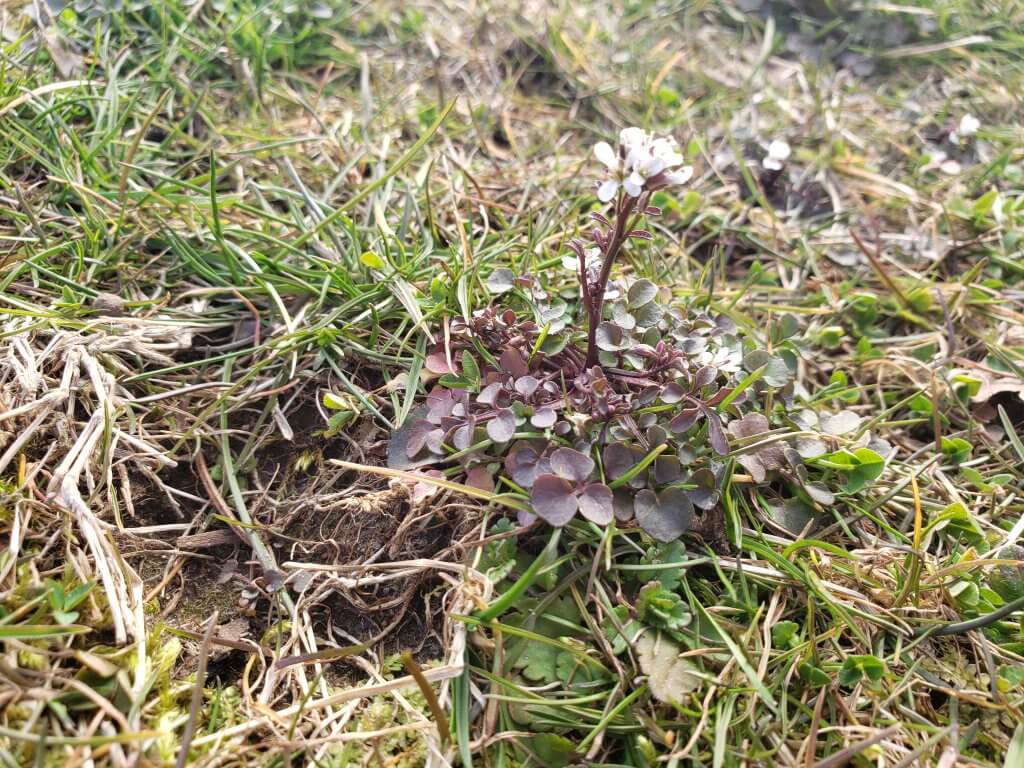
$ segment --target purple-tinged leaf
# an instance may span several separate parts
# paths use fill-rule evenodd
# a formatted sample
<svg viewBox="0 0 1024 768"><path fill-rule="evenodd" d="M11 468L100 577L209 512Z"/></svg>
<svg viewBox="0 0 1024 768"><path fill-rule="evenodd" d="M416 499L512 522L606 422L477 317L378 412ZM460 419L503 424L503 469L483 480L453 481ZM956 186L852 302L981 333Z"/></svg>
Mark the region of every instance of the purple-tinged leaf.
<svg viewBox="0 0 1024 768"><path fill-rule="evenodd" d="M668 438L666 430L659 425L653 425L648 428L645 435L648 445L649 450L661 445L667 442Z"/></svg>
<svg viewBox="0 0 1024 768"><path fill-rule="evenodd" d="M442 454L444 451L444 446L445 432L441 429L436 429L428 435L426 446L433 454Z"/></svg>
<svg viewBox="0 0 1024 768"><path fill-rule="evenodd" d="M524 488L530 488L533 484L540 471L540 454L532 445L526 442L518 442L511 447L504 460L505 469L512 481Z"/></svg>
<svg viewBox="0 0 1024 768"><path fill-rule="evenodd" d="M601 322L598 326L596 333L596 343L599 349L611 352L618 351L623 348L623 331L621 327L609 322Z"/></svg>
<svg viewBox="0 0 1024 768"><path fill-rule="evenodd" d="M661 391L660 398L663 403L669 404L673 404L681 401L686 394L686 390L682 386L675 382L669 382Z"/></svg>
<svg viewBox="0 0 1024 768"><path fill-rule="evenodd" d="M545 408L536 409L531 418L531 424L539 429L546 429L552 427L557 420L557 414L554 408Z"/></svg>
<svg viewBox="0 0 1024 768"><path fill-rule="evenodd" d="M619 521L624 522L630 520L634 517L634 501L632 492L624 488L620 488L613 491L613 510L615 518Z"/></svg>
<svg viewBox="0 0 1024 768"><path fill-rule="evenodd" d="M640 406L648 406L654 403L664 391L662 387L655 385L651 385L642 390L637 397L637 401Z"/></svg>
<svg viewBox="0 0 1024 768"><path fill-rule="evenodd" d="M760 483L764 481L766 476L766 469L764 465L757 454L751 454L741 454L736 457L737 462L746 469L755 483Z"/></svg>
<svg viewBox="0 0 1024 768"><path fill-rule="evenodd" d="M732 435L740 439L752 437L770 430L770 425L768 419L763 415L759 413L750 413L740 418L729 423L728 430Z"/></svg>
<svg viewBox="0 0 1024 768"><path fill-rule="evenodd" d="M432 423L436 425L440 425L443 418L450 416L458 402L457 396L453 390L449 390L436 388L428 395L426 400L427 410L426 418Z"/></svg>
<svg viewBox="0 0 1024 768"><path fill-rule="evenodd" d="M658 424L658 414L651 412L638 414L635 419L637 428L642 429L648 429ZM628 439L632 434L624 430L625 433L619 439Z"/></svg>
<svg viewBox="0 0 1024 768"><path fill-rule="evenodd" d="M426 482L415 482L412 489L411 500L414 505L422 503L437 494L440 488L437 484ZM422 475L431 478L443 480L444 476L442 472L438 470L427 470L425 471L415 471L414 474Z"/></svg>
<svg viewBox="0 0 1024 768"><path fill-rule="evenodd" d="M500 356L499 361L502 370L514 377L520 377L526 375L528 371L526 360L520 351L511 347L504 350Z"/></svg>
<svg viewBox="0 0 1024 768"><path fill-rule="evenodd" d="M426 446L429 438L433 432L440 431L438 428L425 419L415 421L409 425L407 432L407 439L405 449L406 456L411 459L421 452Z"/></svg>
<svg viewBox="0 0 1024 768"><path fill-rule="evenodd" d="M718 370L713 366L704 366L698 370L695 376L695 383L698 388L702 388L712 383L718 377Z"/></svg>
<svg viewBox="0 0 1024 768"><path fill-rule="evenodd" d="M733 388L724 387L719 389L709 398L704 401L705 405L709 407L716 406L732 393ZM738 403L742 400L738 398L734 403Z"/></svg>
<svg viewBox="0 0 1024 768"><path fill-rule="evenodd" d="M515 432L516 424L516 420L515 415L511 409L504 408L496 411L494 418L487 422L487 432L489 437L496 442L506 442L512 438Z"/></svg>
<svg viewBox="0 0 1024 768"><path fill-rule="evenodd" d="M605 525L612 521L614 515L613 500L613 492L605 485L598 483L593 483L585 487L580 496L578 503L580 513L589 520L599 525Z"/></svg>
<svg viewBox="0 0 1024 768"><path fill-rule="evenodd" d="M631 238L646 240L653 240L651 232L644 230L631 230L628 236Z"/></svg>
<svg viewBox="0 0 1024 768"><path fill-rule="evenodd" d="M537 477L531 492L531 502L534 512L541 518L550 524L557 527L563 526L573 518L578 508L578 501L575 495L573 485L565 479L549 474L544 474Z"/></svg>
<svg viewBox="0 0 1024 768"><path fill-rule="evenodd" d="M552 471L561 478L577 483L582 483L590 476L594 469L594 461L588 455L569 448L558 448L551 455L550 459Z"/></svg>
<svg viewBox="0 0 1024 768"><path fill-rule="evenodd" d="M572 425L567 421L562 420L557 422L554 428L554 431L556 435L563 437L569 434L572 430Z"/></svg>
<svg viewBox="0 0 1024 768"><path fill-rule="evenodd" d="M592 212L590 215L593 220L597 221L607 227L610 227L611 225L608 219L602 214L598 212Z"/></svg>
<svg viewBox="0 0 1024 768"><path fill-rule="evenodd" d="M801 457L805 459L815 458L823 455L829 450L825 442L815 437L799 437L794 440L794 448Z"/></svg>
<svg viewBox="0 0 1024 768"><path fill-rule="evenodd" d="M734 321L728 316L723 314L715 317L714 321L718 329L727 334L735 334L737 330L737 327Z"/></svg>
<svg viewBox="0 0 1024 768"><path fill-rule="evenodd" d="M682 469L679 461L676 456L658 456L654 463L655 482L659 485L664 485L678 482L682 474Z"/></svg>
<svg viewBox="0 0 1024 768"><path fill-rule="evenodd" d="M512 289L515 277L514 273L510 269L504 268L498 268L493 271L487 279L486 284L490 293L494 295L498 295L506 292Z"/></svg>
<svg viewBox="0 0 1024 768"><path fill-rule="evenodd" d="M440 375L447 374L456 374L457 372L453 365L454 361L450 365L444 346L433 350L427 355L423 365L429 372Z"/></svg>
<svg viewBox="0 0 1024 768"><path fill-rule="evenodd" d="M820 481L815 481L803 485L804 489L812 500L823 506L829 506L833 504L835 500L834 494Z"/></svg>
<svg viewBox="0 0 1024 768"><path fill-rule="evenodd" d="M693 516L693 505L685 493L678 489L670 489L659 495L647 489L638 492L635 499L636 518L641 528L658 542L670 542L675 540L691 527Z"/></svg>
<svg viewBox="0 0 1024 768"><path fill-rule="evenodd" d="M477 396L477 402L484 405L495 405L498 395L502 389L502 384L495 382L484 387Z"/></svg>
<svg viewBox="0 0 1024 768"><path fill-rule="evenodd" d="M655 298L658 292L658 286L649 280L643 279L635 282L629 289L627 295L627 304L630 309L634 309L651 303Z"/></svg>
<svg viewBox="0 0 1024 768"><path fill-rule="evenodd" d="M452 444L459 452L467 449L473 444L473 440L475 428L474 420L471 419L465 424L455 430L452 439Z"/></svg>
<svg viewBox="0 0 1024 768"><path fill-rule="evenodd" d="M703 413L697 408L682 409L669 423L667 428L674 433L679 434L688 431L697 421Z"/></svg>
<svg viewBox="0 0 1024 768"><path fill-rule="evenodd" d="M407 471L435 463L441 459L440 439L444 437L442 430L434 430L438 438L438 445L436 451L428 440L425 446L432 450L420 458L412 458L409 454L407 446L412 428L418 423L425 423L424 417L428 410L427 405L421 405L411 412L404 423L391 436L388 443L387 465L391 468Z"/></svg>
<svg viewBox="0 0 1024 768"><path fill-rule="evenodd" d="M515 382L514 385L515 390L521 395L526 398L531 397L538 388L540 383L536 378L530 375L520 376Z"/></svg>
<svg viewBox="0 0 1024 768"><path fill-rule="evenodd" d="M645 215L652 216L657 216L661 215L662 211L661 207L653 206L647 206L644 211Z"/></svg>
<svg viewBox="0 0 1024 768"><path fill-rule="evenodd" d="M521 509L517 511L517 524L524 527L534 523L538 519L536 515L528 511Z"/></svg>
<svg viewBox="0 0 1024 768"><path fill-rule="evenodd" d="M628 472L637 462L633 451L625 443L611 443L605 447L602 458L604 471L608 479L615 480Z"/></svg>
<svg viewBox="0 0 1024 768"><path fill-rule="evenodd" d="M709 442L714 451L720 455L724 456L729 453L729 449L728 440L720 418L715 412L706 409L705 416L708 426L708 434Z"/></svg>
<svg viewBox="0 0 1024 768"><path fill-rule="evenodd" d="M478 466L469 470L464 481L465 485L489 492L493 492L495 487L493 477L490 471L485 466Z"/></svg>

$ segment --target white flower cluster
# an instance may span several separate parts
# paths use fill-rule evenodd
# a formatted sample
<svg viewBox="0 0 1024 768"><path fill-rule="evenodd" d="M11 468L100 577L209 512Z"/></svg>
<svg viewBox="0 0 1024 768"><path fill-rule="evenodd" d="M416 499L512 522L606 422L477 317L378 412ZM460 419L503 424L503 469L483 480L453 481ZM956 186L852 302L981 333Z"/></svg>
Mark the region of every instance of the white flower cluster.
<svg viewBox="0 0 1024 768"><path fill-rule="evenodd" d="M636 126L620 131L618 152L608 142L600 142L593 147L597 158L613 175L599 186L597 196L603 202L608 202L616 195L620 187L631 197L637 197L645 190L652 191L672 185L683 184L692 177L693 167L683 165L684 157L679 151L678 143L671 137L656 137Z"/></svg>
<svg viewBox="0 0 1024 768"><path fill-rule="evenodd" d="M762 165L767 169L776 171L780 171L791 154L791 148L789 144L783 140L776 139L771 142L766 155L762 160Z"/></svg>

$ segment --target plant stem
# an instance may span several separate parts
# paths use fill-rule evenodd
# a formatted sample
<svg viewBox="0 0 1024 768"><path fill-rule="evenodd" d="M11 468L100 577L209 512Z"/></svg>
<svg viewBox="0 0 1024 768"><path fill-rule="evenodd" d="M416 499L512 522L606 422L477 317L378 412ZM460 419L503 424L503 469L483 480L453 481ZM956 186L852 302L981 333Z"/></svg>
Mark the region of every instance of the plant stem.
<svg viewBox="0 0 1024 768"><path fill-rule="evenodd" d="M588 335L586 369L597 365L598 348L596 342L596 331L602 317L605 291L612 267L627 237L629 216L636 205L637 200L620 191L616 209L616 221L614 230L603 255L602 268L597 282L592 286L587 285L585 272L580 276L584 282L584 298L587 303L588 321Z"/></svg>

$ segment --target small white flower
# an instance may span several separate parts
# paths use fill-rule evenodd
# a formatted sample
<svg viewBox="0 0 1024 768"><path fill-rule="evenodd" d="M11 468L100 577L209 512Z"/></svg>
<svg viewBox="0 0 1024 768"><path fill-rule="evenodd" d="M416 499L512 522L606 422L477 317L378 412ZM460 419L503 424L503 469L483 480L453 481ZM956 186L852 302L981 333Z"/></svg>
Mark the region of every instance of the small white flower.
<svg viewBox="0 0 1024 768"><path fill-rule="evenodd" d="M957 129L950 132L949 137L949 142L955 145L960 145L967 139L975 135L980 127L981 123L977 118L970 114L964 114L960 120Z"/></svg>
<svg viewBox="0 0 1024 768"><path fill-rule="evenodd" d="M775 139L769 145L767 154L762 161L762 165L767 169L777 171L781 170L785 161L791 156L791 149L789 144L783 140Z"/></svg>
<svg viewBox="0 0 1024 768"><path fill-rule="evenodd" d="M969 114L964 114L960 120L957 132L962 139L976 134L981 124L977 118Z"/></svg>
<svg viewBox="0 0 1024 768"><path fill-rule="evenodd" d="M601 141L596 144L594 148L594 153L598 160L610 170L616 170L619 165L619 156L608 142Z"/></svg>
<svg viewBox="0 0 1024 768"><path fill-rule="evenodd" d="M619 135L620 147L618 153L606 142L599 142L594 149L596 158L612 173L612 177L601 183L598 189L598 197L603 203L612 200L621 188L631 197L639 197L645 190L652 191L670 185L686 183L692 175L692 168L682 165L684 159L675 140L670 137L656 137L639 128L632 127L621 130Z"/></svg>

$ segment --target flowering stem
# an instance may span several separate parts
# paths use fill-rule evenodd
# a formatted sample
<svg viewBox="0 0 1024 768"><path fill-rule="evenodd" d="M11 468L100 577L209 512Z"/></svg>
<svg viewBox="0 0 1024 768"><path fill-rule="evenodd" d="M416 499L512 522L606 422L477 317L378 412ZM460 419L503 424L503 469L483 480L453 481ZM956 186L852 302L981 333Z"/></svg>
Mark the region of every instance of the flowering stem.
<svg viewBox="0 0 1024 768"><path fill-rule="evenodd" d="M592 285L587 285L585 268L581 273L583 284L583 293L588 315L588 336L586 368L591 368L598 364L598 348L596 342L597 328L602 318L605 291L612 267L630 231L628 224L630 216L637 204L637 199L620 192L616 207L616 217L615 226L604 250L602 268L597 281ZM640 210L646 209L646 201L641 201Z"/></svg>

